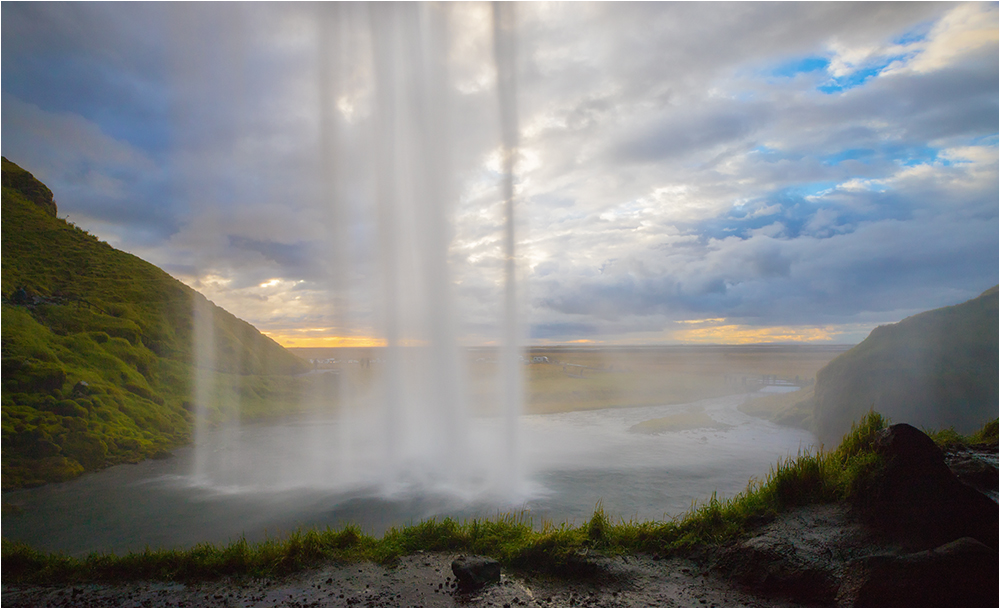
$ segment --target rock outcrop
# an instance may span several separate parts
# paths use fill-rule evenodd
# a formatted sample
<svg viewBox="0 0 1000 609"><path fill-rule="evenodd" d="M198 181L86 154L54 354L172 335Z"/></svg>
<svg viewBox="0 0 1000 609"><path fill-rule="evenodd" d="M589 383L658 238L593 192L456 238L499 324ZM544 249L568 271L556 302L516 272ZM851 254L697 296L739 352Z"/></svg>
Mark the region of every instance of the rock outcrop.
<svg viewBox="0 0 1000 609"><path fill-rule="evenodd" d="M905 547L914 550L928 550L962 537L971 537L992 548L997 549L999 512L997 503L959 480L946 464L944 454L926 434L907 424L897 424L885 429L877 439L875 449L885 460L885 465L871 485L856 497L855 504L861 517L877 529L891 536Z"/></svg>
<svg viewBox="0 0 1000 609"><path fill-rule="evenodd" d="M35 178L32 174L5 158L2 159L2 186L15 189L46 212L53 217L57 217L57 207L51 190L44 184Z"/></svg>
<svg viewBox="0 0 1000 609"><path fill-rule="evenodd" d="M833 447L870 408L895 421L905 421L920 428L945 429L952 427L960 434L970 434L997 416L998 390L998 290L995 286L978 297L963 303L920 313L896 323L875 328L864 341L837 357L818 372L813 398L815 431L824 444Z"/></svg>
<svg viewBox="0 0 1000 609"><path fill-rule="evenodd" d="M971 537L964 537L933 549L902 555L875 555L852 562L845 570L836 603L841 606L884 607L974 607L998 606L998 553Z"/></svg>
<svg viewBox="0 0 1000 609"><path fill-rule="evenodd" d="M963 482L946 466L944 454L925 433L903 423L883 429L874 446L884 460L884 467L857 492L851 503L804 506L783 514L748 538L720 548L711 567L755 593L812 605L869 606L998 606L998 521L1000 514L997 503Z"/></svg>
<svg viewBox="0 0 1000 609"><path fill-rule="evenodd" d="M474 590L490 584L499 583L501 576L501 567L499 562L491 558L479 556L460 556L452 561L452 570L458 582L459 588L463 590Z"/></svg>

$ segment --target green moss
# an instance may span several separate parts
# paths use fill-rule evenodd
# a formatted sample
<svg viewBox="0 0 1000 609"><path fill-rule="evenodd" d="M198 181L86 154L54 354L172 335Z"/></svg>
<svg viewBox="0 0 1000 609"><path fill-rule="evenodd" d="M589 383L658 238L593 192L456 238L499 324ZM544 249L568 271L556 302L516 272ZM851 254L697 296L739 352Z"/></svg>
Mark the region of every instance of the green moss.
<svg viewBox="0 0 1000 609"><path fill-rule="evenodd" d="M191 434L191 392L194 375L192 346L193 308L198 301L211 312L214 331L221 354L209 376L219 388L207 408L217 419L228 388L243 385L254 389L245 398L247 418L290 409L302 388L301 382L288 375L306 371L309 366L242 321L209 303L203 297L154 266L116 249L58 218L35 199L49 191L21 168L4 159L2 203L2 352L3 426L2 481L4 489L62 480L85 471L119 463L134 462L188 441Z"/></svg>

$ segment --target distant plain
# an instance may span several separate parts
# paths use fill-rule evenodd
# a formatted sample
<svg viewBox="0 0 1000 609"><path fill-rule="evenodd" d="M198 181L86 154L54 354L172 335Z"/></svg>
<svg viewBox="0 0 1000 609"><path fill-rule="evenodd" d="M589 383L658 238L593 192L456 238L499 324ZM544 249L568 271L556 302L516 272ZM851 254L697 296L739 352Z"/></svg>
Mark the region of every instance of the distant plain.
<svg viewBox="0 0 1000 609"><path fill-rule="evenodd" d="M807 387L814 381L817 371L852 345L804 345L765 344L759 345L604 347L531 347L526 354L524 414L542 414L619 407L683 404L716 397L757 391L767 383ZM316 370L343 373L362 385L373 382L380 373L380 363L386 356L386 348L292 348L288 350L307 360L319 360ZM495 404L498 350L487 347L464 350L470 401L481 414L493 413L498 408Z"/></svg>

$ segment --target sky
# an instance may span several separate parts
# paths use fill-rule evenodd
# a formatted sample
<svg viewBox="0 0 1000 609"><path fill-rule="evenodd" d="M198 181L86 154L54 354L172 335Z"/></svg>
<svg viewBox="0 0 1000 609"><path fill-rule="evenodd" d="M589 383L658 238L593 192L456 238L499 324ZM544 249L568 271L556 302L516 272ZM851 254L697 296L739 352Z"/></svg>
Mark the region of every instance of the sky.
<svg viewBox="0 0 1000 609"><path fill-rule="evenodd" d="M531 344L694 344L765 342L857 343L877 326L974 297L998 283L998 8L996 3L518 3L513 9L513 104L501 105L490 4L398 5L262 3L4 3L2 10L0 144L4 156L33 173L54 191L60 215L107 242L157 265L288 347L378 344L386 339L388 311L431 311L450 320L463 344L494 344L500 335L504 288L503 107L512 118L518 147L514 169L517 298L524 337ZM420 340L416 322L404 326L401 340Z"/></svg>

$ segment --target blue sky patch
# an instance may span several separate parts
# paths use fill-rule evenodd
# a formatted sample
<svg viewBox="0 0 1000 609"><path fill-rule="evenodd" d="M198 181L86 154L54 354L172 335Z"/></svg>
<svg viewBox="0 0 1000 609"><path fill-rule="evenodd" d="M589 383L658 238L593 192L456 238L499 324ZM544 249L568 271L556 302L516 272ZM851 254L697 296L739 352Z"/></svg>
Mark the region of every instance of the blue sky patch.
<svg viewBox="0 0 1000 609"><path fill-rule="evenodd" d="M892 192L867 192L849 197L859 196L868 200L868 204L860 206L846 205L842 200L825 198L821 200L811 200L806 197L833 190L839 183L830 181L797 184L775 191L770 194L733 207L728 211L713 218L679 227L691 234L697 234L703 243L710 239L723 239L734 236L743 239L751 238L753 232L779 221L783 226L782 239L794 239L814 232L809 226L819 209L835 209L836 215L829 228L839 227L889 219L906 220L912 216L911 204ZM770 213L760 211L779 205L780 209Z"/></svg>
<svg viewBox="0 0 1000 609"><path fill-rule="evenodd" d="M859 86L863 84L880 73L888 63L884 65L857 70L846 76L837 78L833 78L816 88L824 93L831 94L848 90Z"/></svg>
<svg viewBox="0 0 1000 609"><path fill-rule="evenodd" d="M787 78L791 78L798 74L813 72L826 69L829 65L829 61L826 57L810 56L808 57L796 59L780 65L771 72L774 76Z"/></svg>
<svg viewBox="0 0 1000 609"><path fill-rule="evenodd" d="M818 157L824 165L833 166L851 160L869 164L874 161L886 161L893 162L906 166L911 166L935 163L950 165L950 161L939 157L940 149L924 145L891 144L874 149L868 148L854 148Z"/></svg>
<svg viewBox="0 0 1000 609"><path fill-rule="evenodd" d="M896 38L892 39L893 44L902 45L907 45L926 40L928 33L933 26L933 22L924 22L913 28Z"/></svg>
<svg viewBox="0 0 1000 609"><path fill-rule="evenodd" d="M826 165L835 165L848 160L855 160L865 162L875 156L876 151L871 149L858 148L856 149L849 149L830 155L821 158L822 163Z"/></svg>
<svg viewBox="0 0 1000 609"><path fill-rule="evenodd" d="M951 161L943 158L939 158L939 149L926 146L893 146L886 149L886 155L905 166L913 166L934 163L936 162L945 165L951 165Z"/></svg>
<svg viewBox="0 0 1000 609"><path fill-rule="evenodd" d="M776 162L784 160L790 160L797 161L803 159L803 154L790 151L785 151L761 145L750 150L749 153L753 154L765 162Z"/></svg>

